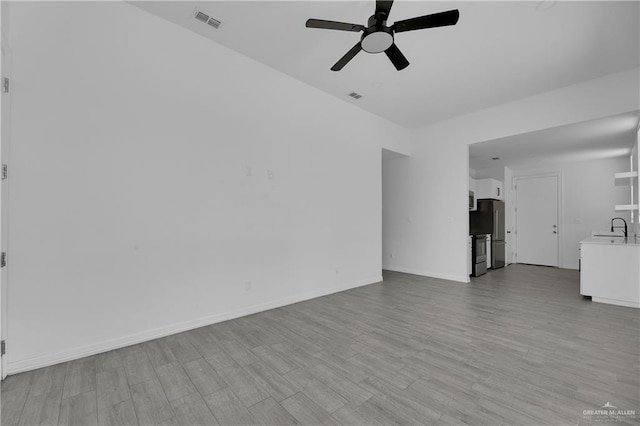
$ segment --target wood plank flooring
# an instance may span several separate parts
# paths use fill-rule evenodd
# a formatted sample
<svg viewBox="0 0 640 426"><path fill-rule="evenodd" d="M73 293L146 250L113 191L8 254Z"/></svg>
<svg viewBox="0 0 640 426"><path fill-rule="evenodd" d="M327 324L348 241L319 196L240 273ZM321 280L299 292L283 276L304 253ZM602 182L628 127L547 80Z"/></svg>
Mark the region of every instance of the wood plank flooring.
<svg viewBox="0 0 640 426"><path fill-rule="evenodd" d="M597 423L597 419L583 416L583 410L598 409L608 402L621 409L636 410L639 416L622 418L621 424L640 424L640 310L593 303L579 295L578 272L525 265L511 265L464 284L385 271L384 282L363 287L62 364L14 375L1 382L2 425L284 425L295 424L316 425L461 424L568 425Z"/></svg>

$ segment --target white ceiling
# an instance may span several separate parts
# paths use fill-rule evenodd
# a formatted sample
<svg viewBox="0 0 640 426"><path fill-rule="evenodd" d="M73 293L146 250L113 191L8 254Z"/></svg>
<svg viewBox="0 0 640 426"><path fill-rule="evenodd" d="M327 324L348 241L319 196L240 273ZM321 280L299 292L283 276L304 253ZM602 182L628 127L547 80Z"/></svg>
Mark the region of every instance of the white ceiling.
<svg viewBox="0 0 640 426"><path fill-rule="evenodd" d="M469 146L470 167L476 171L484 169L510 167L515 169L556 163L591 160L616 157L629 154L635 139L639 121L640 111L574 124L473 144ZM492 157L499 157L499 160L492 160Z"/></svg>
<svg viewBox="0 0 640 426"><path fill-rule="evenodd" d="M359 40L359 33L304 28L307 17L364 24L373 12L375 1L363 1L219 1L203 2L181 1L153 1L133 2L139 7L193 31L364 109L404 126L412 128L638 66L639 62L639 6L637 1L537 2L459 2L395 1L388 22L458 8L460 19L456 26L396 34L396 42L411 64L407 69L397 72L384 54L373 55L361 52L340 72L330 72L330 67ZM193 13L196 8L221 20L223 25L217 30L193 19ZM364 95L359 101L345 95L353 91Z"/></svg>

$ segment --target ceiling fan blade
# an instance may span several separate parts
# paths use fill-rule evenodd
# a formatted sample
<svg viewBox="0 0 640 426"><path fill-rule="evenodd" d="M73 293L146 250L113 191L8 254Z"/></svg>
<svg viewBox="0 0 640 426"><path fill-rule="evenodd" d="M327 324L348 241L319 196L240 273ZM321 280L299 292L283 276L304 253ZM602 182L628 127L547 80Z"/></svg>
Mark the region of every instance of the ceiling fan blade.
<svg viewBox="0 0 640 426"><path fill-rule="evenodd" d="M362 25L347 23L324 20L314 19L308 19L305 26L308 28L329 29L333 30L350 31L357 32L366 30L364 29L366 28Z"/></svg>
<svg viewBox="0 0 640 426"><path fill-rule="evenodd" d="M331 69L333 71L340 71L348 62L352 60L355 55L360 52L361 48L361 45L359 41L355 46L351 49L341 58L336 63Z"/></svg>
<svg viewBox="0 0 640 426"><path fill-rule="evenodd" d="M396 68L399 71L405 68L409 65L409 62L396 45L394 42L385 52L385 53Z"/></svg>
<svg viewBox="0 0 640 426"><path fill-rule="evenodd" d="M377 0L376 3L376 8L375 13L376 17L379 13L384 13L386 17L388 17L393 4L393 0L388 1L386 0Z"/></svg>
<svg viewBox="0 0 640 426"><path fill-rule="evenodd" d="M459 12L457 9L449 11L423 16L400 21L394 23L393 28L395 32L402 32L437 27L454 25L458 22L459 16Z"/></svg>

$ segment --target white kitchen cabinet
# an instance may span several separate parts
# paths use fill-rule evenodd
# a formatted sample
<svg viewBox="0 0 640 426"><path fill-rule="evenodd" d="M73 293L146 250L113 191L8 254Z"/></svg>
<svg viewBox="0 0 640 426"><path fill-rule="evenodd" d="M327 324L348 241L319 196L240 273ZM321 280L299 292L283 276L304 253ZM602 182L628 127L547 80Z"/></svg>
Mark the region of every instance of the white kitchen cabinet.
<svg viewBox="0 0 640 426"><path fill-rule="evenodd" d="M633 237L626 241L620 237L591 237L580 242L580 294L591 297L593 302L597 302L632 307L640 308L640 243Z"/></svg>
<svg viewBox="0 0 640 426"><path fill-rule="evenodd" d="M476 186L477 189L476 194L476 199L493 199L502 200L504 199L503 190L503 183L495 179L489 178L484 179L476 179Z"/></svg>
<svg viewBox="0 0 640 426"><path fill-rule="evenodd" d="M469 177L469 196L472 197L473 195L473 204L472 206L470 202L469 209L470 211L474 211L477 210L477 186L476 179Z"/></svg>

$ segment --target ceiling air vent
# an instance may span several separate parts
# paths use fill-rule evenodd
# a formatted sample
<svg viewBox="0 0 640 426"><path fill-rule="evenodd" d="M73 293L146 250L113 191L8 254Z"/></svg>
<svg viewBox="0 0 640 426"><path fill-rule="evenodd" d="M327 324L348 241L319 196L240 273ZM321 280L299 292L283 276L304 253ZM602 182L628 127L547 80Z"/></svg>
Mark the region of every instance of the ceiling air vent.
<svg viewBox="0 0 640 426"><path fill-rule="evenodd" d="M218 29L222 22L202 12L196 10L194 16L195 19L199 21L207 24L212 27L216 29Z"/></svg>
<svg viewBox="0 0 640 426"><path fill-rule="evenodd" d="M219 21L213 18L210 18L207 22L207 24L215 28L216 29L221 25L221 21Z"/></svg>
<svg viewBox="0 0 640 426"><path fill-rule="evenodd" d="M196 11L194 16L196 20L206 23L209 19L209 16L199 11Z"/></svg>
<svg viewBox="0 0 640 426"><path fill-rule="evenodd" d="M363 96L355 92L352 92L347 95L355 99L359 99Z"/></svg>

